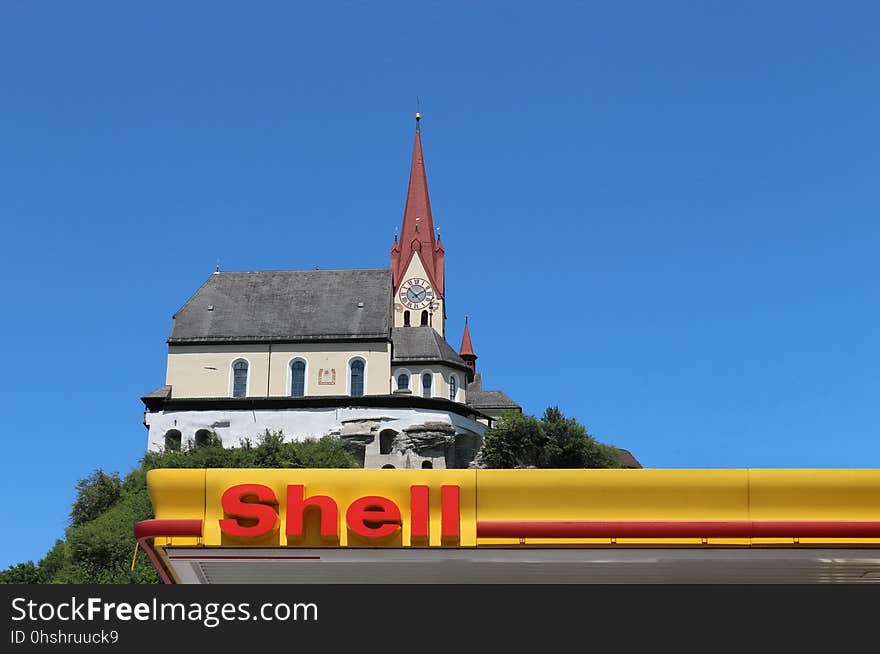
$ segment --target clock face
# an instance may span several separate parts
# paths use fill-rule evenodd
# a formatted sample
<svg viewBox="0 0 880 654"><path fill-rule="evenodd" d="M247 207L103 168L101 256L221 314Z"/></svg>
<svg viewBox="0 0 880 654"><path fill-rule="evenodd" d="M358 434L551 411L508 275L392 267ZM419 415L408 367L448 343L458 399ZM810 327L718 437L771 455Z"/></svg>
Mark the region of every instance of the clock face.
<svg viewBox="0 0 880 654"><path fill-rule="evenodd" d="M399 296L401 303L406 307L410 309L423 309L429 306L435 297L434 293L428 281L420 278L413 278L405 281L400 287Z"/></svg>

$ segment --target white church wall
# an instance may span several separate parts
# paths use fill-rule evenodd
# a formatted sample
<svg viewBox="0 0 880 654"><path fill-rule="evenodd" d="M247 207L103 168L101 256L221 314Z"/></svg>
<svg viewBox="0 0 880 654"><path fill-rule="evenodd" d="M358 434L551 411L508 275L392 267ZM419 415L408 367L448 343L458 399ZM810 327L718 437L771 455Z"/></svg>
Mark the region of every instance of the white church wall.
<svg viewBox="0 0 880 654"><path fill-rule="evenodd" d="M390 466L397 468L427 466L426 461L434 468L444 468L455 444L467 439L480 444L487 426L455 413L439 410L409 408L405 409L352 407L348 408L307 408L264 410L216 410L147 412L144 421L148 428L148 450L161 451L165 445L165 436L171 429L180 432L183 443L194 440L197 431L206 429L216 432L225 447L239 446L247 437L254 441L266 430L282 431L288 439L302 440L309 437L317 438L329 434L337 434L343 437L367 442L364 449L364 466L371 468ZM383 453L379 436L381 432L403 438L414 429L429 436L427 443L433 435L439 444L445 438L449 439L445 451L441 445ZM372 441L367 435L374 435Z"/></svg>

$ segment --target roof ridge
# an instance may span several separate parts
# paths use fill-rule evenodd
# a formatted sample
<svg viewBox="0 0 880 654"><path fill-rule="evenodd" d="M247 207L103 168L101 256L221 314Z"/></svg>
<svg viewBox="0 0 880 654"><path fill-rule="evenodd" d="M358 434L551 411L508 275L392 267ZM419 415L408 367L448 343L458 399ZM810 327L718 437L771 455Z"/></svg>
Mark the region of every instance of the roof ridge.
<svg viewBox="0 0 880 654"><path fill-rule="evenodd" d="M367 272L391 272L391 267L384 267L382 268L344 268L322 269L277 269L255 270L233 271L219 271L211 274L214 275L245 274L267 273L288 272L358 272L362 271Z"/></svg>

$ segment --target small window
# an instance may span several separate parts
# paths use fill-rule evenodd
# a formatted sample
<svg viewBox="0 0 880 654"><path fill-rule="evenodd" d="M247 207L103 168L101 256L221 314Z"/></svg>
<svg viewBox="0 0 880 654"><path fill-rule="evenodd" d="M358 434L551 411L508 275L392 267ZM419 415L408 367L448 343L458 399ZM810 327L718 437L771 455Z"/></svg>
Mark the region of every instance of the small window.
<svg viewBox="0 0 880 654"><path fill-rule="evenodd" d="M363 360L355 359L350 363L350 395L353 397L359 397L364 395L364 389L365 365Z"/></svg>
<svg viewBox="0 0 880 654"><path fill-rule="evenodd" d="M232 396L235 398L242 398L246 397L247 389L248 362L244 360L238 360L233 363L233 381Z"/></svg>
<svg viewBox="0 0 880 654"><path fill-rule="evenodd" d="M410 318L410 312L411 311L408 310L404 311L404 326L408 326L407 327L411 325Z"/></svg>
<svg viewBox="0 0 880 654"><path fill-rule="evenodd" d="M427 310L423 310L421 314L421 325L426 327L429 323L429 315Z"/></svg>
<svg viewBox="0 0 880 654"><path fill-rule="evenodd" d="M423 469L433 469L433 463L430 461L426 460L422 462L421 467Z"/></svg>
<svg viewBox="0 0 880 654"><path fill-rule="evenodd" d="M391 464L386 464L382 466L382 469L395 469L395 466Z"/></svg>
<svg viewBox="0 0 880 654"><path fill-rule="evenodd" d="M449 382L449 398L452 402L456 400L457 388L457 377L454 375L450 375Z"/></svg>
<svg viewBox="0 0 880 654"><path fill-rule="evenodd" d="M399 373L397 380L397 384L398 390L408 390L409 388L410 376L406 373Z"/></svg>
<svg viewBox="0 0 880 654"><path fill-rule="evenodd" d="M291 365L291 397L305 397L305 370L306 366L304 361L300 360L295 360Z"/></svg>
<svg viewBox="0 0 880 654"><path fill-rule="evenodd" d="M422 374L422 396L426 398L432 397L432 387L433 377L432 373L426 372Z"/></svg>
<svg viewBox="0 0 880 654"><path fill-rule="evenodd" d="M385 429L380 432L380 454L387 455L392 453L394 439L398 436L398 432L392 429Z"/></svg>
<svg viewBox="0 0 880 654"><path fill-rule="evenodd" d="M182 435L180 431L175 429L171 429L166 432L164 439L164 446L166 451L181 451Z"/></svg>

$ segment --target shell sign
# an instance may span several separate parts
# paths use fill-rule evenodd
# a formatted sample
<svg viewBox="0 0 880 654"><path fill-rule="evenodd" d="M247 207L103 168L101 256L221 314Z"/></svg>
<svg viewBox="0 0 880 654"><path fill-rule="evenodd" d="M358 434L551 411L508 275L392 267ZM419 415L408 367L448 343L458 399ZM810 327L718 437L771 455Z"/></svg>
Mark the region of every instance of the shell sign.
<svg viewBox="0 0 880 654"><path fill-rule="evenodd" d="M158 569L162 566L158 550L174 548L380 548L763 547L880 547L880 469L588 470L465 470L159 469L148 473L148 486L156 518L135 525L136 537Z"/></svg>

